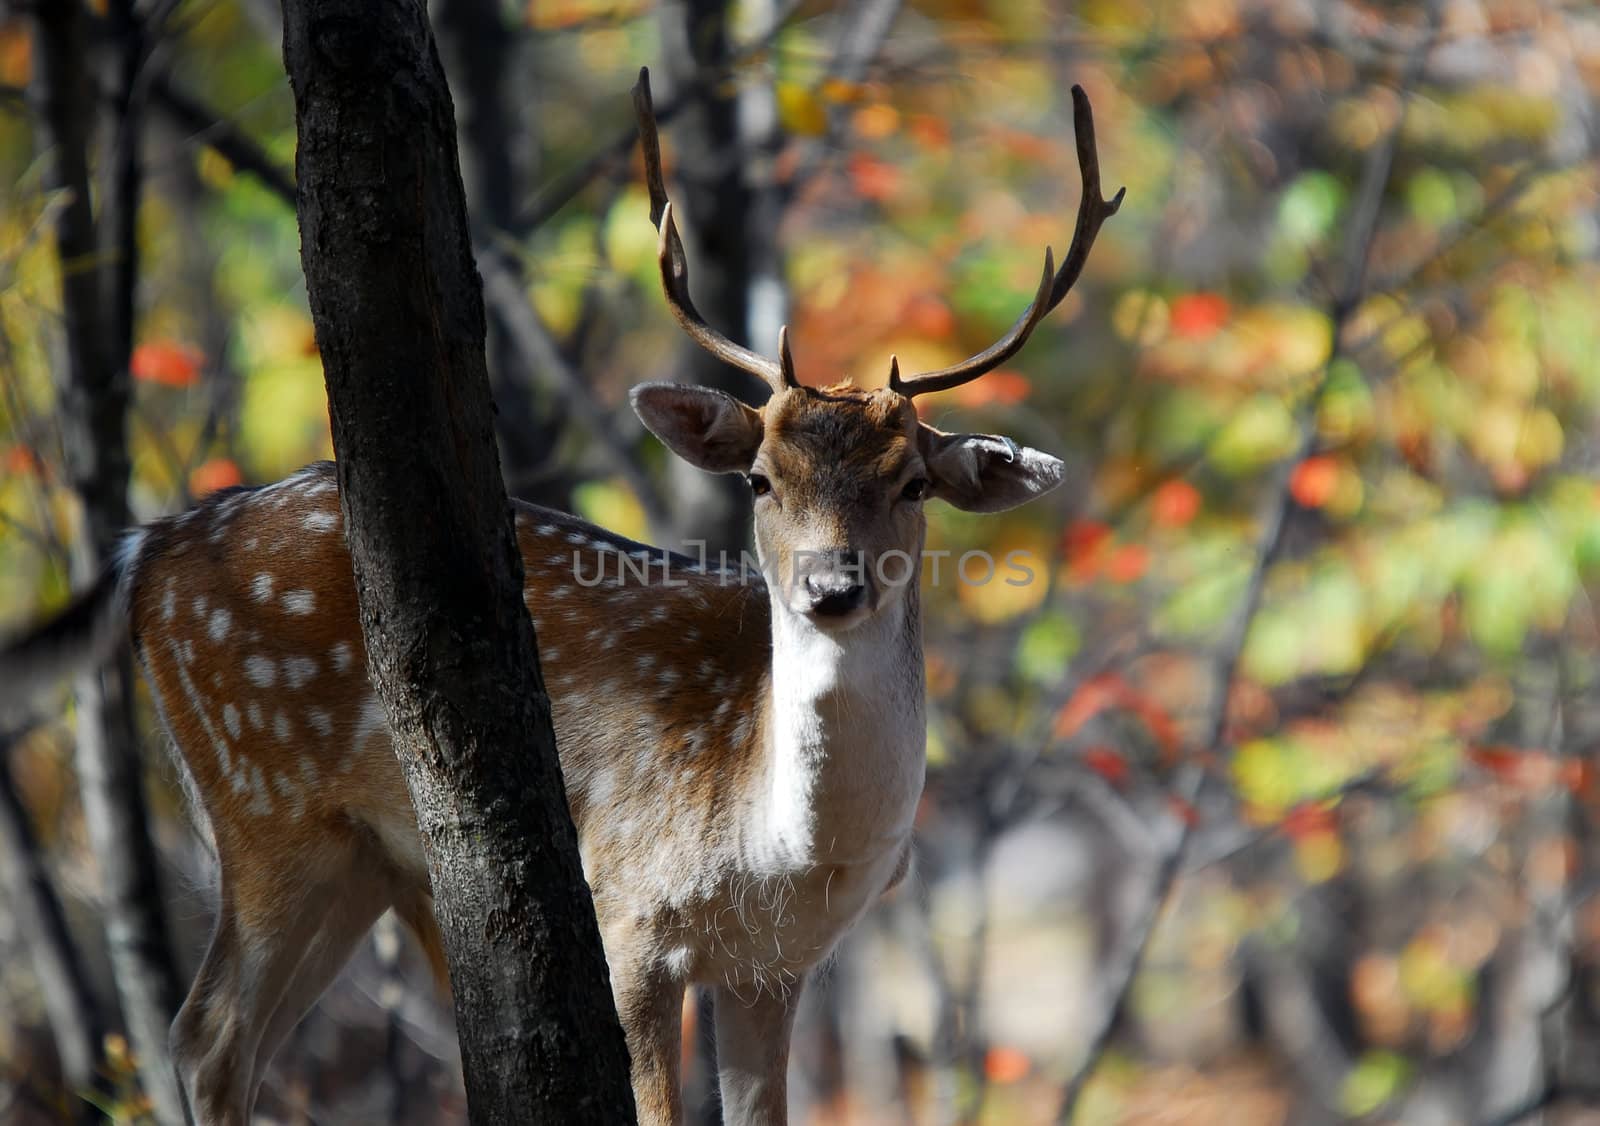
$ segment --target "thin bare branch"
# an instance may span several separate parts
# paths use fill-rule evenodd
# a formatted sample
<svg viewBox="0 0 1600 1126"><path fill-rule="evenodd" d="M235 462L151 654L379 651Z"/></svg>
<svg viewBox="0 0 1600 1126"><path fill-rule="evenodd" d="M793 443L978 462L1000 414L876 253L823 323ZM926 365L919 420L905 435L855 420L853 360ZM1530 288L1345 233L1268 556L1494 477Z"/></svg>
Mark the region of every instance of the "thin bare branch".
<svg viewBox="0 0 1600 1126"><path fill-rule="evenodd" d="M183 89L165 74L159 74L151 83L150 93L153 107L162 112L174 125L224 158L235 170L249 174L275 195L293 207L296 189L292 173L285 169L245 132Z"/></svg>

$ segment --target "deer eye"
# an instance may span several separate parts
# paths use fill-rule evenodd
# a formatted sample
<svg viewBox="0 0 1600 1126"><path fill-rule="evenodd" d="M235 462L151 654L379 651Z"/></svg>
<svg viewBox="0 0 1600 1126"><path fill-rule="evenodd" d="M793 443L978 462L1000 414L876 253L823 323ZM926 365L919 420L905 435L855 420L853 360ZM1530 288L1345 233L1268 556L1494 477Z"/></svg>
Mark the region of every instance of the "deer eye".
<svg viewBox="0 0 1600 1126"><path fill-rule="evenodd" d="M759 497L767 495L772 491L771 481L762 474L752 473L746 478L754 496Z"/></svg>
<svg viewBox="0 0 1600 1126"><path fill-rule="evenodd" d="M910 501L917 501L926 498L930 483L926 478L914 478L905 485L901 492L901 498Z"/></svg>

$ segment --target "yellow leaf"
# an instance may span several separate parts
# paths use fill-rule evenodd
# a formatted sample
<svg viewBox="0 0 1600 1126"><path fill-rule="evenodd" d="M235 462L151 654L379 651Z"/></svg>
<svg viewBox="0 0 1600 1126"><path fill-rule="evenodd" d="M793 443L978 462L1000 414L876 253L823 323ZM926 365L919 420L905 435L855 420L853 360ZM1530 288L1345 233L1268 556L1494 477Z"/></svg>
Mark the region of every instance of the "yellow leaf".
<svg viewBox="0 0 1600 1126"><path fill-rule="evenodd" d="M780 120L787 131L795 135L808 136L821 136L827 131L827 111L814 90L792 83L778 83L776 91Z"/></svg>
<svg viewBox="0 0 1600 1126"><path fill-rule="evenodd" d="M1294 859L1295 865L1302 878L1309 884L1321 883L1337 875L1343 865L1343 849L1339 837L1334 832L1316 832L1294 843Z"/></svg>

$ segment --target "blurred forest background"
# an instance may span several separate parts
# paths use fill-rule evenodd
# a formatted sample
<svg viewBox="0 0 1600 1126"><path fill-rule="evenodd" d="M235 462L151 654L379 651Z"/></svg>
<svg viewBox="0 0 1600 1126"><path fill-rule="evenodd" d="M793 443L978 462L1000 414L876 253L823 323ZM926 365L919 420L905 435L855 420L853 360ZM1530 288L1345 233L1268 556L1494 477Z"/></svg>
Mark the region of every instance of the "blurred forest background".
<svg viewBox="0 0 1600 1126"><path fill-rule="evenodd" d="M701 309L721 328L770 353L788 321L803 381L882 383L891 351L913 370L955 361L997 338L1032 295L1043 245L1066 246L1078 191L1068 88L1081 82L1094 102L1105 190L1129 189L1077 288L1008 371L918 405L944 428L999 431L1069 459L1068 485L1018 512L982 520L931 509L930 548L1033 552L1038 581L929 589L930 772L915 875L867 918L808 994L791 1063L799 1123L1575 1123L1600 1113L1600 626L1589 590L1600 577L1600 195L1600 14L1582 0L741 0L435 0L486 288L504 470L512 493L660 543L743 544L747 490L670 462L626 410L625 392L646 378L755 389L683 343L662 302L627 93L640 64L651 65ZM293 113L272 0L89 0L76 39L63 0L0 6L0 633L58 607L93 568L117 522L167 513L230 483L270 481L331 452L323 382L305 298L293 204ZM0 1121L159 1120L170 1106L159 1032L194 971L209 923L209 859L193 835L142 683L128 705L107 692L0 738ZM276 1059L260 1109L274 1122L464 1121L449 1007L388 921ZM716 1122L699 1036L686 1039L693 1122Z"/></svg>

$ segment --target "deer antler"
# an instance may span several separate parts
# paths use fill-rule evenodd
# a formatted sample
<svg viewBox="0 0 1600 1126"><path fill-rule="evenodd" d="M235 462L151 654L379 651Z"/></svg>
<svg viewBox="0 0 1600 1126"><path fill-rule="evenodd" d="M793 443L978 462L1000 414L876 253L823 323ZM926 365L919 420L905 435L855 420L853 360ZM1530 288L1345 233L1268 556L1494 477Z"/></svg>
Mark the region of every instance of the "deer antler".
<svg viewBox="0 0 1600 1126"><path fill-rule="evenodd" d="M674 220L672 206L665 189L659 140L647 68L642 68L632 92L640 136L650 202L651 219L659 231L658 256L664 292L674 317L694 341L725 363L759 377L776 392L798 387L787 339L787 326L780 333L780 360L774 360L745 348L710 326L692 304L688 287L688 266L684 248Z"/></svg>
<svg viewBox="0 0 1600 1126"><path fill-rule="evenodd" d="M1063 300L1079 277L1102 223L1118 211L1126 189L1121 187L1109 202L1102 198L1092 112L1086 93L1076 84L1072 88L1077 155L1082 181L1082 192L1072 244L1058 274L1054 271L1052 250L1046 247L1043 275L1034 300L1000 341L958 365L901 379L896 358L891 358L890 388L908 397L930 392L946 390L975 380L1001 365L1021 349L1038 323Z"/></svg>

